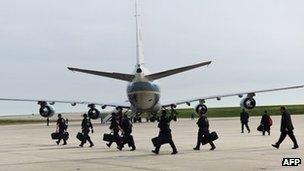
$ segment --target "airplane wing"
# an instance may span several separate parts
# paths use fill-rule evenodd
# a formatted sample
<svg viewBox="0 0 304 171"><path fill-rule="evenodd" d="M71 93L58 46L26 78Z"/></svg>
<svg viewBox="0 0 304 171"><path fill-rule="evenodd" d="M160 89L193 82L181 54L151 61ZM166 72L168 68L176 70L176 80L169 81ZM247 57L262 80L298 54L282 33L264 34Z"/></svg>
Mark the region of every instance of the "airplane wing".
<svg viewBox="0 0 304 171"><path fill-rule="evenodd" d="M255 96L255 94L260 93L270 92L277 91L287 90L294 89L304 88L304 85L299 85L301 86L295 86L279 88L271 89L261 90L255 91L251 91L236 93L227 94L219 95L209 96L193 98L191 99L178 101L169 103L165 103L162 107L169 107L173 105L177 105L186 104L190 106L191 101L192 102L203 101L213 99L221 100L222 98L229 97L237 96L241 98L245 95L248 95Z"/></svg>
<svg viewBox="0 0 304 171"><path fill-rule="evenodd" d="M24 102L46 102L50 104L60 103L65 104L71 104L73 106L80 104L81 105L88 105L92 104L103 107L119 107L123 108L128 109L130 108L130 104L129 102L117 103L102 103L98 102L80 101L70 101L58 100L54 100L36 99L26 99L8 98L0 98L0 101L7 101Z"/></svg>

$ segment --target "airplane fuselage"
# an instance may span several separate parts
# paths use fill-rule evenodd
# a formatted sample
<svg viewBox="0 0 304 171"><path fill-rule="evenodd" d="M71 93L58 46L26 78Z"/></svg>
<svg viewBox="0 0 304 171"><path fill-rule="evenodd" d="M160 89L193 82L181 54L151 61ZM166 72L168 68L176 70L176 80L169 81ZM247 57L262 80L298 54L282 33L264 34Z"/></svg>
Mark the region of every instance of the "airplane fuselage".
<svg viewBox="0 0 304 171"><path fill-rule="evenodd" d="M150 81L145 78L145 73L149 72L144 68L142 67L140 68L141 72L139 74L138 69L137 67L135 73L135 78L132 82L128 84L127 89L127 93L128 99L131 105L131 110L134 112L156 112L160 110L161 109L160 100L160 89L159 85L155 82Z"/></svg>

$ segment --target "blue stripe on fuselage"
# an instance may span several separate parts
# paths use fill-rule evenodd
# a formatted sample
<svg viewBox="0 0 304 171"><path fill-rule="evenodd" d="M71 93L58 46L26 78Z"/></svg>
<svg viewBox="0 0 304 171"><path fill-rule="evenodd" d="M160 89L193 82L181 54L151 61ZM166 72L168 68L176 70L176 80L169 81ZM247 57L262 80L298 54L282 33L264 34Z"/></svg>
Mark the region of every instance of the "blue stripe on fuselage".
<svg viewBox="0 0 304 171"><path fill-rule="evenodd" d="M128 86L127 91L128 95L130 93L134 93L140 91L152 91L158 93L160 92L160 88L158 87L159 86L150 82L133 82L135 83L130 83Z"/></svg>

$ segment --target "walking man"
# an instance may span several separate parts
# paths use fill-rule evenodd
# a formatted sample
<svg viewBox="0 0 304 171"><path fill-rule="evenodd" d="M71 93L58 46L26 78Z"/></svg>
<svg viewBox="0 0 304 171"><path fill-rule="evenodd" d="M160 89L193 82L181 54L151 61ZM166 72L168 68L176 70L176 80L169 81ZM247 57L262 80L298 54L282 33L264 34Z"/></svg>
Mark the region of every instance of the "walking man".
<svg viewBox="0 0 304 171"><path fill-rule="evenodd" d="M83 116L82 125L81 123L82 128L82 132L84 136L84 139L79 146L82 147L83 147L84 144L88 141L90 143L90 147L93 147L94 145L89 135L90 132L94 133L93 127L91 122L89 118L88 120L88 116L89 115L85 114Z"/></svg>
<svg viewBox="0 0 304 171"><path fill-rule="evenodd" d="M202 140L203 137L208 138L210 133L209 130L209 122L207 118L206 114L205 114L202 112L200 112L199 115L200 118L199 119L197 123L197 124L199 128L197 139L197 144L195 148L192 149L196 150L200 150L200 147ZM211 145L211 149L209 150L213 151L216 147L213 142L209 138L209 144Z"/></svg>
<svg viewBox="0 0 304 171"><path fill-rule="evenodd" d="M250 133L250 129L248 125L249 120L249 116L248 111L247 113L245 109L242 109L242 111L240 115L241 127L242 130L241 133L244 133L244 127L245 125L248 132L249 133Z"/></svg>
<svg viewBox="0 0 304 171"><path fill-rule="evenodd" d="M167 144L168 143L169 143L173 151L171 154L174 155L178 153L178 152L174 143L172 139L172 136L170 126L171 119L169 119L166 115L166 111L164 110L163 109L162 113L158 126L160 130L159 131L158 139L162 141L163 140L165 140ZM152 150L153 153L158 154L159 154L159 149L160 151L161 144L157 145L156 144L155 150Z"/></svg>
<svg viewBox="0 0 304 171"><path fill-rule="evenodd" d="M277 143L271 145L274 147L278 149L279 149L280 145L286 137L288 135L293 142L294 145L292 149L296 149L299 148L298 144L293 131L294 129L292 122L291 117L289 113L286 109L285 107L281 107L280 110L282 115L281 118L281 125L280 132L281 130L281 135Z"/></svg>

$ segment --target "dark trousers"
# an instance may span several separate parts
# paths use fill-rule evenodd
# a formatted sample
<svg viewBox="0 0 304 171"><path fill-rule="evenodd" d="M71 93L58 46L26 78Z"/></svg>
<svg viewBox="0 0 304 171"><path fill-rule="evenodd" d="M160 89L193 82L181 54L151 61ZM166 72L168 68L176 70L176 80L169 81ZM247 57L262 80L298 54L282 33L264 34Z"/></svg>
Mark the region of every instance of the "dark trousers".
<svg viewBox="0 0 304 171"><path fill-rule="evenodd" d="M93 144L94 145L92 141L91 140L90 135L89 137L89 132L83 132L84 138L84 139L81 143L80 145L82 146L88 141L92 147Z"/></svg>
<svg viewBox="0 0 304 171"><path fill-rule="evenodd" d="M135 147L135 143L133 137L132 138L131 133L125 132L123 135L122 140L122 144L119 145L122 146L125 144L128 144L128 146L133 148L133 149L137 148Z"/></svg>
<svg viewBox="0 0 304 171"><path fill-rule="evenodd" d="M115 142L119 148L121 145L122 147L121 143L121 139L118 132L114 132L114 135L113 133L115 140L115 141L111 141L109 142L109 146L111 146L113 142Z"/></svg>
<svg viewBox="0 0 304 171"><path fill-rule="evenodd" d="M281 132L281 135L277 143L275 144L279 145L283 142L287 135L288 135L293 142L294 144L294 146L298 146L297 141L293 132L294 131L285 131Z"/></svg>
<svg viewBox="0 0 304 171"><path fill-rule="evenodd" d="M65 145L67 143L65 139L63 138L64 134L64 130L59 130L59 134L58 145L62 139L64 143Z"/></svg>
<svg viewBox="0 0 304 171"><path fill-rule="evenodd" d="M263 131L262 132L264 136L266 131L267 133L268 131L268 135L270 135L270 127L268 126L263 126Z"/></svg>
<svg viewBox="0 0 304 171"><path fill-rule="evenodd" d="M169 134L159 134L158 138L159 137L163 137L164 139L168 139L169 141L168 142L170 145L173 151L173 152L177 152L177 149L172 139L172 137L171 133ZM155 147L155 151L158 153L161 147L161 145Z"/></svg>
<svg viewBox="0 0 304 171"><path fill-rule="evenodd" d="M242 122L241 125L242 134L244 131L244 126L246 126L247 131L250 132L250 129L248 125L248 122Z"/></svg>
<svg viewBox="0 0 304 171"><path fill-rule="evenodd" d="M199 130L198 133L197 140L197 144L195 148L200 149L201 141L203 137L208 137L209 135L209 131L207 131ZM216 146L214 144L213 141L209 140L209 144L210 144L212 148Z"/></svg>

